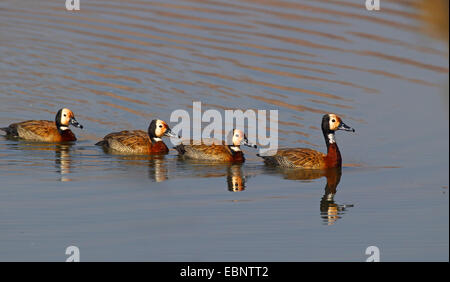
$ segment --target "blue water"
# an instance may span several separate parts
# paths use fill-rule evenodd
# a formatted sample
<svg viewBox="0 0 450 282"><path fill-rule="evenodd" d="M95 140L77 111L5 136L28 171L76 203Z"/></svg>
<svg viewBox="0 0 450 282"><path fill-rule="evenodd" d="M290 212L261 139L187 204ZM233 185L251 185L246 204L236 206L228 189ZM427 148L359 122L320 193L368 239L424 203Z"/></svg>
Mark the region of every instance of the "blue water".
<svg viewBox="0 0 450 282"><path fill-rule="evenodd" d="M0 261L66 261L66 247L73 245L79 248L82 261L366 261L366 247L378 246L381 261L447 261L449 257L449 187L448 44L423 33L417 10L386 0L380 12L369 12L352 1L167 1L82 1L80 12L66 12L63 2L6 1L0 5L0 126L27 119L53 119L59 107L69 107L86 129L73 129L80 141L72 145L51 145L10 140L0 137ZM247 161L242 166L208 165L179 160L174 150L162 158L120 156L107 154L93 144L109 132L125 129L146 129L151 119L158 117L169 122L172 111L182 109L192 113L192 101L201 101L203 110L248 109L279 110L279 144L283 147L305 147L326 151L320 127L322 114L332 112L340 115L346 123L356 129L356 133L338 132L336 136L344 161L341 179L332 198L326 201L326 177L288 177L281 171L266 167L256 155L257 150L245 149Z"/></svg>

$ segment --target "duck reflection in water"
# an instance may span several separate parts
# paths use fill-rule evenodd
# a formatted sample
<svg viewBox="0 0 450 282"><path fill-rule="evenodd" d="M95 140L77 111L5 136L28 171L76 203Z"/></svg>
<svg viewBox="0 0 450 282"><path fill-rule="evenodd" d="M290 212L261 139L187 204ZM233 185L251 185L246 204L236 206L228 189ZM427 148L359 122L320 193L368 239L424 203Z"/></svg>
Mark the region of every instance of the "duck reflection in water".
<svg viewBox="0 0 450 282"><path fill-rule="evenodd" d="M245 190L245 176L243 175L242 166L241 164L234 164L236 165L232 165L227 168L227 180L228 190L231 192L240 192L244 190Z"/></svg>
<svg viewBox="0 0 450 282"><path fill-rule="evenodd" d="M33 156L39 158L39 160L46 160L53 159L51 151L54 151L55 172L59 175L59 181L64 182L68 182L73 180L67 176L72 173L72 160L70 151L73 144L72 142L56 143L33 142L25 141L20 141L19 143L7 144L12 150L24 150L28 152L30 156Z"/></svg>
<svg viewBox="0 0 450 282"><path fill-rule="evenodd" d="M212 162L200 160L184 159L186 158L178 157L178 167L175 169L179 172L183 174L183 177L208 178L212 178L225 177L227 184L227 190L231 192L240 192L246 189L246 178L244 174L243 167L243 163L234 163Z"/></svg>
<svg viewBox="0 0 450 282"><path fill-rule="evenodd" d="M341 168L337 169L331 169L325 172L325 174L327 181L325 188L325 192L320 202L320 206L321 216L323 223L327 225L331 225L335 223L338 219L342 217L345 213L348 207L353 207L353 205L342 205L335 203L334 198L337 191L337 187L340 181L341 175L342 175Z"/></svg>
<svg viewBox="0 0 450 282"><path fill-rule="evenodd" d="M342 168L332 168L324 170L308 170L296 169L276 168L276 171L282 174L285 179L294 180L304 180L302 181L317 179L322 177L326 177L327 182L326 182L324 194L321 199L320 204L320 214L324 224L327 225L332 225L340 218L344 215L348 207L353 207L353 205L342 205L335 203L334 198L341 178L342 172Z"/></svg>
<svg viewBox="0 0 450 282"><path fill-rule="evenodd" d="M124 168L128 170L133 166L140 166L147 165L148 167L149 178L156 182L161 182L165 181L169 179L168 174L168 169L164 155L125 155L115 154L120 159L122 164L124 164Z"/></svg>
<svg viewBox="0 0 450 282"><path fill-rule="evenodd" d="M55 148L55 160L56 170L60 175L60 181L63 182L68 182L73 180L67 176L71 173L71 168L72 162L70 152L71 145L69 144L57 144Z"/></svg>
<svg viewBox="0 0 450 282"><path fill-rule="evenodd" d="M158 155L149 159L149 178L156 182L162 182L166 180L168 180L168 170L167 165L166 165L164 156Z"/></svg>
<svg viewBox="0 0 450 282"><path fill-rule="evenodd" d="M56 143L33 142L25 141L20 141L19 143L7 144L12 150L24 150L28 152L30 156L33 156L39 158L39 160L44 160L53 159L51 151L54 151L55 172L59 175L59 181L64 182L68 182L74 180L68 177L72 172L72 160L70 151L72 147L73 143L72 142Z"/></svg>

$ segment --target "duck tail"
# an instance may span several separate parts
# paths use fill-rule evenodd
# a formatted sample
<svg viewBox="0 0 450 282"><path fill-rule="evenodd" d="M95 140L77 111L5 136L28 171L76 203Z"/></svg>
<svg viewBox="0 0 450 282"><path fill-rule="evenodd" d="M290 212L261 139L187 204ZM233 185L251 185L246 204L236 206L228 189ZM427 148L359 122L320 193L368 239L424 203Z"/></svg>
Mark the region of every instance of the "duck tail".
<svg viewBox="0 0 450 282"><path fill-rule="evenodd" d="M186 152L183 144L179 144L181 145L178 145L174 147L173 148L177 150L180 155L186 154L184 153Z"/></svg>
<svg viewBox="0 0 450 282"><path fill-rule="evenodd" d="M106 145L106 141L104 140L102 140L98 142L94 145L98 146L102 146Z"/></svg>
<svg viewBox="0 0 450 282"><path fill-rule="evenodd" d="M17 130L13 127L9 126L11 127L8 127L0 128L0 130L5 132L6 134L7 135L12 136L10 135L15 136L17 136Z"/></svg>
<svg viewBox="0 0 450 282"><path fill-rule="evenodd" d="M274 165L276 164L276 160L272 157L274 156L263 156L259 154L255 154L259 157L262 158L264 163L268 165Z"/></svg>

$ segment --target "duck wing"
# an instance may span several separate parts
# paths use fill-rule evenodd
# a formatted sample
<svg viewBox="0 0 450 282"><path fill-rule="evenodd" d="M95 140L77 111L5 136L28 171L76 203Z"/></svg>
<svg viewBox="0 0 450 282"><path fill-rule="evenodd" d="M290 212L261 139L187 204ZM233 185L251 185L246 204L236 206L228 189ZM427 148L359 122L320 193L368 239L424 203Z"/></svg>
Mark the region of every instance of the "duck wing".
<svg viewBox="0 0 450 282"><path fill-rule="evenodd" d="M323 168L324 164L324 154L315 150L310 149L306 148L291 148L287 149L279 149L276 154L269 156L261 156L267 164L284 167L300 168L311 169L319 169Z"/></svg>
<svg viewBox="0 0 450 282"><path fill-rule="evenodd" d="M222 160L230 158L232 155L232 153L228 146L224 145L224 142L220 141L221 144L216 145L208 140L204 140L203 142L208 144L191 145L187 145L181 144L176 146L175 148L179 153L181 155L190 158L194 159L215 160ZM193 144L192 140L188 143Z"/></svg>
<svg viewBox="0 0 450 282"><path fill-rule="evenodd" d="M125 131L115 132L111 133L105 136L100 142L96 143L96 145L104 146L117 151L124 152L143 152L148 151L151 146L151 142L147 132L140 130L131 130L133 131L123 130Z"/></svg>
<svg viewBox="0 0 450 282"><path fill-rule="evenodd" d="M1 129L6 132L8 136L14 137L18 137L29 140L40 140L38 141L52 140L55 135L58 135L58 131L54 122L45 120L31 120L23 122L15 123L10 125L6 128Z"/></svg>

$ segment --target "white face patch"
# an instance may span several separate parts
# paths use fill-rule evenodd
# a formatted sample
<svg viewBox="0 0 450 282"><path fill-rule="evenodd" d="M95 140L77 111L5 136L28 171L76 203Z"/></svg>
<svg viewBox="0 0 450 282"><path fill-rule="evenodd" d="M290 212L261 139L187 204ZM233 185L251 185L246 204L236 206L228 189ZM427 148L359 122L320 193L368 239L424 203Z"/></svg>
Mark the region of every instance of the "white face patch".
<svg viewBox="0 0 450 282"><path fill-rule="evenodd" d="M234 130L233 138L232 139L233 145L238 146L239 146L243 138L244 134L241 130L235 129L237 130Z"/></svg>
<svg viewBox="0 0 450 282"><path fill-rule="evenodd" d="M70 123L70 119L74 116L70 109L64 108L61 113L61 118L60 123L63 125L68 126ZM59 128L63 130L61 127Z"/></svg>
<svg viewBox="0 0 450 282"><path fill-rule="evenodd" d="M70 128L66 126L60 126L60 130L65 131L63 130L67 130Z"/></svg>
<svg viewBox="0 0 450 282"><path fill-rule="evenodd" d="M162 141L162 139L158 137L154 137L153 140L157 142Z"/></svg>
<svg viewBox="0 0 450 282"><path fill-rule="evenodd" d="M337 130L338 127L340 123L340 119L334 114L329 114L329 129L332 130Z"/></svg>
<svg viewBox="0 0 450 282"><path fill-rule="evenodd" d="M328 139L330 144L336 143L335 139L335 135L331 133L329 134L328 135Z"/></svg>
<svg viewBox="0 0 450 282"><path fill-rule="evenodd" d="M159 137L163 136L167 129L167 126L164 121L160 120L157 120L156 123L155 136Z"/></svg>

